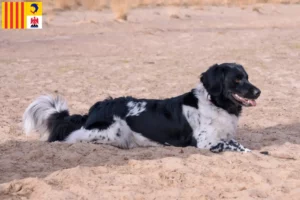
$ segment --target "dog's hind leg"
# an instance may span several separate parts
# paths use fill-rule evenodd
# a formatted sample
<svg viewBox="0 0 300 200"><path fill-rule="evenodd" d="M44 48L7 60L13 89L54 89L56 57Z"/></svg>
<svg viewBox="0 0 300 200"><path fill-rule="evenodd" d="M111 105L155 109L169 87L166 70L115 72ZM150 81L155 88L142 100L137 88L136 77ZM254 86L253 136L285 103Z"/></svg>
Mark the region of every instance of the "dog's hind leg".
<svg viewBox="0 0 300 200"><path fill-rule="evenodd" d="M236 141L232 139L228 141L221 141L217 144L211 147L210 150L212 152L217 153L225 151L230 151L247 152L251 152L251 150L246 148L242 145L240 144Z"/></svg>
<svg viewBox="0 0 300 200"><path fill-rule="evenodd" d="M65 142L69 143L84 142L90 142L96 144L108 144L114 146L116 146L122 148L131 148L131 142L132 133L130 129L124 120L121 119L116 117L111 125L105 129L101 130L97 128L92 129L90 130L86 129L83 127L80 129L73 132L66 138Z"/></svg>

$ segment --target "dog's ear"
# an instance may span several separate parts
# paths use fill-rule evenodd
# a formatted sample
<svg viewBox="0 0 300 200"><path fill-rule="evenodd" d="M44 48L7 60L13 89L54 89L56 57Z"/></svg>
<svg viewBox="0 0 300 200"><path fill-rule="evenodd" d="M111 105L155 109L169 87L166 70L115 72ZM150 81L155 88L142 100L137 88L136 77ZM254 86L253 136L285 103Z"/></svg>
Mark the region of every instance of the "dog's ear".
<svg viewBox="0 0 300 200"><path fill-rule="evenodd" d="M221 94L223 89L224 73L223 67L218 65L219 64L214 64L216 65L211 66L207 71L201 74L201 78L200 79L208 93L213 96L217 96Z"/></svg>

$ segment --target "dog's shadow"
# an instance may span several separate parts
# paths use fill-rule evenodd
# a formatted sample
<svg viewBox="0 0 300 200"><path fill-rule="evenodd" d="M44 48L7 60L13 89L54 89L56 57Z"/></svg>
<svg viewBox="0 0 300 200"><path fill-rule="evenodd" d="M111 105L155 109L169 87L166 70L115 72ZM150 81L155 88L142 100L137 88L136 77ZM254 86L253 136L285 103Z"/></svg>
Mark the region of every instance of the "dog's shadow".
<svg viewBox="0 0 300 200"><path fill-rule="evenodd" d="M90 167L114 165L123 165L127 164L129 160L151 160L169 157L174 157L185 158L193 154L200 154L204 156L214 156L216 155L206 150L201 150L192 147L182 148L175 147L139 148L128 150L119 149L111 146L80 143L81 144L69 144L56 142L52 143L48 143L37 141L9 141L0 145L0 175L0 184L14 180L29 177L45 177L55 171L79 166L77 165ZM267 146L274 145L281 145L286 142L300 144L299 129L300 131L300 124L293 124L289 125L281 125L263 129L256 130L243 128L239 128L238 140L241 144L254 150L260 150Z"/></svg>
<svg viewBox="0 0 300 200"><path fill-rule="evenodd" d="M237 135L237 139L240 143L249 148L255 150L260 150L264 148L265 147L275 145L281 145L288 142L288 143L299 144L300 144L300 123L293 123L295 124L282 125L278 125L266 128L260 129L240 128L239 130L239 134Z"/></svg>

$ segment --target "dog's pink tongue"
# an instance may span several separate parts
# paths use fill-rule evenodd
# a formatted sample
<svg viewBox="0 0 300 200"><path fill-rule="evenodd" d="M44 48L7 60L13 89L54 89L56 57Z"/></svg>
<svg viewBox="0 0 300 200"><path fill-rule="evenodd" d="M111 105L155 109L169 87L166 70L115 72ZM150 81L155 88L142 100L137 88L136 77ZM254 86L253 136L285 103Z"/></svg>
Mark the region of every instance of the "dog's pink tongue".
<svg viewBox="0 0 300 200"><path fill-rule="evenodd" d="M256 106L256 101L254 100L248 100L248 101L251 105L252 106Z"/></svg>

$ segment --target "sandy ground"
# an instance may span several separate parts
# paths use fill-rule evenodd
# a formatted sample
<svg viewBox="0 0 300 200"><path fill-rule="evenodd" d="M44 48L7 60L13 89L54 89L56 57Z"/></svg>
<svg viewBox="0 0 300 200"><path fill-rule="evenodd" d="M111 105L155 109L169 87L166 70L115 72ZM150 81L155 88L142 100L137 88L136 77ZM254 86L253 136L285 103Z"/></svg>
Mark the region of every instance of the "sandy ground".
<svg viewBox="0 0 300 200"><path fill-rule="evenodd" d="M161 200L170 199L257 199L300 200L300 122L299 118L300 104L300 72L299 68L300 50L300 5L267 5L260 8L258 13L252 6L245 8L206 7L202 9L181 9L178 14L180 19L168 19L168 10L163 8L134 10L129 16L129 22L123 23L113 22L111 12L73 11L59 13L55 16L48 16L48 22L41 31L0 31L0 194L0 200L9 199L151 199ZM149 98L163 98L177 95L190 90L198 83L200 73L212 64L231 61L243 64L249 73L251 81L261 88L262 94L257 107L244 109L239 125L237 139L246 146L253 149L252 153L244 154L227 152L219 155L193 148L142 148L130 150L122 150L113 147L89 144L79 144L45 143L38 141L36 136L26 137L22 134L20 123L22 114L27 105L40 94L51 93L58 93L64 96L68 101L71 113L85 113L93 103L110 95L114 97L125 95ZM262 155L259 151L269 151L270 155Z"/></svg>

